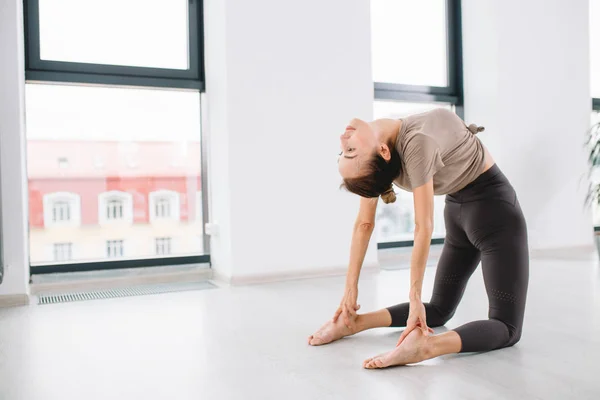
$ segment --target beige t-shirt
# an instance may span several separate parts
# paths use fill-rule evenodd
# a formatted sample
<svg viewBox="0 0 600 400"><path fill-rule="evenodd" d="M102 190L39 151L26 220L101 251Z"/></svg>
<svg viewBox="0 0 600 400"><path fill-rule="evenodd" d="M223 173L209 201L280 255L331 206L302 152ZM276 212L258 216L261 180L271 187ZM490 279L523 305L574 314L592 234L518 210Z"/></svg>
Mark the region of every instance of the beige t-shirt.
<svg viewBox="0 0 600 400"><path fill-rule="evenodd" d="M393 181L396 185L408 191L423 185L433 178L434 194L441 195L455 193L477 178L483 171L485 164L485 150L481 142L466 125L463 120L451 111L442 108L427 112L410 116L402 119L402 125L396 143L396 147L400 154L402 161L402 171L398 178Z"/></svg>

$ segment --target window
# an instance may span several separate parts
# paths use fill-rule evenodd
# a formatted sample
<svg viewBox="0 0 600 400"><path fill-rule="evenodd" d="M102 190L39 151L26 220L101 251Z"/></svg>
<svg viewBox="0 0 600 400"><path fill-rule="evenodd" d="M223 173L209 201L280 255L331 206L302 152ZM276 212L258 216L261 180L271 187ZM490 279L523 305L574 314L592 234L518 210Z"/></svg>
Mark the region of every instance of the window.
<svg viewBox="0 0 600 400"><path fill-rule="evenodd" d="M444 87L449 85L448 78L447 17L446 0L371 0L373 76L373 81L400 84ZM420 60L418 62L406 62L406 53ZM398 51L389 51L394 48Z"/></svg>
<svg viewBox="0 0 600 400"><path fill-rule="evenodd" d="M107 0L94 2L74 0L26 0L26 53L27 59L26 80L51 81L190 88L203 89L202 57L202 0L155 0L150 2L141 0Z"/></svg>
<svg viewBox="0 0 600 400"><path fill-rule="evenodd" d="M126 254L129 259L140 259L154 256L155 237L173 237L172 229L179 229L178 235L188 235L190 239L182 239L179 257L199 257L204 251L203 247L188 245L203 230L197 225L192 209L195 193L201 191L201 159L200 92L194 91L166 90L26 83L28 174L30 204L30 258L34 266L53 262L52 254L45 250L49 243L69 241L78 249L71 262L95 262L107 259L106 237L117 237L132 243ZM53 223L53 204L56 200L69 202L69 223ZM66 224L78 228L69 230L69 236L52 237L47 228ZM167 221L177 227L166 227L154 221ZM67 158L69 163L59 167L59 158ZM130 160L136 160L136 168L130 168ZM182 161L174 166L173 157ZM182 204L185 193L187 202Z"/></svg>
<svg viewBox="0 0 600 400"><path fill-rule="evenodd" d="M374 118L399 118L441 107L452 110L462 116L462 79L460 17L460 1L454 0L371 0L372 44L372 58L375 101L373 106ZM396 188L397 198L396 203L385 205L382 200L377 211L376 233L380 247L404 246L414 239L414 211L412 194ZM444 196L436 196L434 200L434 238L443 238L445 234L443 213ZM419 59L419 63L407 63L403 57L407 52ZM402 51L390 51L390 49L402 49Z"/></svg>
<svg viewBox="0 0 600 400"><path fill-rule="evenodd" d="M376 99L415 102L439 102L462 106L462 79L460 17L460 2L456 0L424 0L420 1L402 0L371 0L372 52L373 78ZM409 53L420 60L418 63L407 63L403 55ZM398 19L403 24L397 24Z"/></svg>
<svg viewBox="0 0 600 400"><path fill-rule="evenodd" d="M76 226L80 224L80 198L76 193L62 192L56 192L44 195L43 201L44 215L44 226L48 227L59 226Z"/></svg>
<svg viewBox="0 0 600 400"><path fill-rule="evenodd" d="M151 221L158 220L173 220L178 221L180 218L180 198L179 193L168 190L161 190L150 193L149 199L150 215Z"/></svg>
<svg viewBox="0 0 600 400"><path fill-rule="evenodd" d="M26 110L28 179L30 203L29 228L31 271L76 271L83 262L86 269L107 268L109 260L128 257L117 265L125 268L155 255L156 239L182 235L178 264L207 262L208 258L194 242L200 230L188 207L202 183L201 93L204 89L202 7L202 0L109 0L98 2L71 0L25 0ZM55 243L70 243L78 251L58 267L48 249ZM174 253L170 242L162 247L164 253ZM175 226L150 223L157 219L166 220ZM48 231L52 226L71 228Z"/></svg>
<svg viewBox="0 0 600 400"><path fill-rule="evenodd" d="M72 259L72 243L57 243L53 245L53 249L54 261L57 262L64 261L68 261Z"/></svg>
<svg viewBox="0 0 600 400"><path fill-rule="evenodd" d="M120 199L114 199L108 201L106 205L107 216L107 220L122 220L124 215L123 212L124 204L124 200Z"/></svg>
<svg viewBox="0 0 600 400"><path fill-rule="evenodd" d="M600 229L600 186L594 191L591 192L597 194L590 198L592 207L592 213L594 226L596 227L596 230ZM596 110L592 110L591 121L590 137L592 144L600 140L600 111ZM594 171L591 173L590 177L592 185L600 185L600 170L597 166ZM590 150L592 149L590 146Z"/></svg>
<svg viewBox="0 0 600 400"><path fill-rule="evenodd" d="M40 55L42 60L48 60L100 64L159 68L184 69L189 67L187 38L188 12L188 0L155 0L151 2L145 2L138 0L104 0L100 2L83 2L79 0L53 0L51 1L39 1L40 37ZM131 32L131 19L137 20L136 32ZM156 29L156 22L171 28L167 30ZM65 15L80 15L82 18L65 18ZM158 53L162 57L156 57L152 52Z"/></svg>
<svg viewBox="0 0 600 400"><path fill-rule="evenodd" d="M69 202L65 201L55 201L52 206L52 223L68 222L71 220L70 211L71 206Z"/></svg>
<svg viewBox="0 0 600 400"><path fill-rule="evenodd" d="M169 199L165 198L160 198L156 200L155 205L155 216L158 218L169 218L171 215L171 203Z"/></svg>
<svg viewBox="0 0 600 400"><path fill-rule="evenodd" d="M115 223L115 222L132 223L133 214L132 211L132 195L128 193L117 191L111 191L99 195L99 220L100 224Z"/></svg>
<svg viewBox="0 0 600 400"><path fill-rule="evenodd" d="M124 256L124 241L122 240L110 240L106 241L106 257L109 258L119 258Z"/></svg>
<svg viewBox="0 0 600 400"><path fill-rule="evenodd" d="M590 0L589 4L590 8L590 37L591 81L592 109L591 124L594 128L591 131L592 137L596 140L600 140L600 0ZM600 204L594 203L592 210L594 224L597 229L600 227ZM593 184L600 184L600 172L596 171L591 176Z"/></svg>
<svg viewBox="0 0 600 400"><path fill-rule="evenodd" d="M172 239L169 237L164 237L160 238L156 238L155 241L155 249L156 255L170 255L171 253L171 249Z"/></svg>
<svg viewBox="0 0 600 400"><path fill-rule="evenodd" d="M591 69L591 93L594 100L594 110L600 110L600 0L590 0L590 47Z"/></svg>

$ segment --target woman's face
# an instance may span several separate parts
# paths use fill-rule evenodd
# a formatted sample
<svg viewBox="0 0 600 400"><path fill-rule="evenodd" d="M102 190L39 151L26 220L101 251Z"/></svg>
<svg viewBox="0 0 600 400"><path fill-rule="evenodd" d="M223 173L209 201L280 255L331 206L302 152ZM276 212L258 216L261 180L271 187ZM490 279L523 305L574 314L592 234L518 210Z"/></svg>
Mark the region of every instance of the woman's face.
<svg viewBox="0 0 600 400"><path fill-rule="evenodd" d="M353 119L346 128L344 133L340 137L340 143L342 152L339 159L339 172L344 179L360 177L364 172L361 173L361 169L377 150L379 144L375 132L370 124L359 119Z"/></svg>

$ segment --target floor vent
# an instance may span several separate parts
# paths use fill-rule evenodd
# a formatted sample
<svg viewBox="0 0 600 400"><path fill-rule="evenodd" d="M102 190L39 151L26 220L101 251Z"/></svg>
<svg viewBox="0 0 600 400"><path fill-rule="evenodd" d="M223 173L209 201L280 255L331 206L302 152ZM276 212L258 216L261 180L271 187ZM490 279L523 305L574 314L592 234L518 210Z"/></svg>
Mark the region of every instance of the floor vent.
<svg viewBox="0 0 600 400"><path fill-rule="evenodd" d="M217 287L209 282L195 282L193 283L175 283L155 285L150 285L111 289L80 292L74 292L58 294L38 294L38 304L53 304L80 301L127 297L186 291L212 289Z"/></svg>

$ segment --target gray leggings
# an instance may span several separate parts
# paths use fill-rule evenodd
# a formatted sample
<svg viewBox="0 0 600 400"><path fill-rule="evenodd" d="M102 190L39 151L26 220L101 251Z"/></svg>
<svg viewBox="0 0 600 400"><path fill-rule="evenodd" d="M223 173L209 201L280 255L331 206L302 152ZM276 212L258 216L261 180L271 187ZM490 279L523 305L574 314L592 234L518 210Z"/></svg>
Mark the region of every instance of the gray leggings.
<svg viewBox="0 0 600 400"><path fill-rule="evenodd" d="M514 345L521 338L529 275L529 262L526 223L514 190L508 180L498 167L495 165L458 193L446 196L445 216L446 236L442 253L437 268L431 301L425 304L428 327L443 326L454 314L470 277L481 260L483 276L489 302L488 320L472 321L455 329L462 341L462 352L475 352L492 350ZM408 302L387 308L392 318L392 327L406 327L409 309Z"/></svg>

